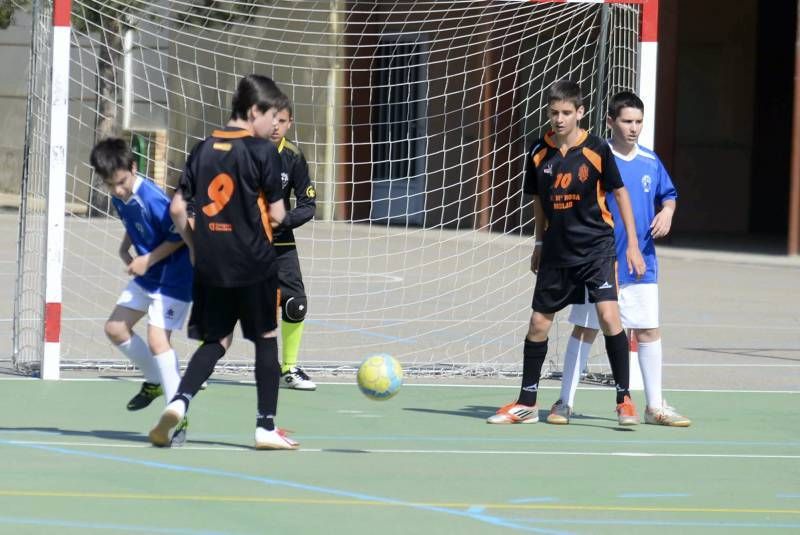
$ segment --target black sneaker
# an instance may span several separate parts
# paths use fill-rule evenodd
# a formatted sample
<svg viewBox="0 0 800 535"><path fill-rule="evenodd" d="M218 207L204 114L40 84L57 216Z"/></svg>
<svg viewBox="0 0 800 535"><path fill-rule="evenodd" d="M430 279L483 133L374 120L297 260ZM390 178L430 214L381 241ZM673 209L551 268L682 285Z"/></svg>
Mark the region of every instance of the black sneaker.
<svg viewBox="0 0 800 535"><path fill-rule="evenodd" d="M139 392L128 402L127 407L128 411L135 411L140 410L148 406L154 400L163 394L163 390L160 384L156 384L144 382Z"/></svg>

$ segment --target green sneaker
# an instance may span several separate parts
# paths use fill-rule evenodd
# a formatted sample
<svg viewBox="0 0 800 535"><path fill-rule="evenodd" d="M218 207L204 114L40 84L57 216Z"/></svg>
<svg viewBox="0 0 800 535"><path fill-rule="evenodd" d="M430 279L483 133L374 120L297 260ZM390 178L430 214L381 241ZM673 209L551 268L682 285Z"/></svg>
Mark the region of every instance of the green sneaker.
<svg viewBox="0 0 800 535"><path fill-rule="evenodd" d="M174 448L183 446L186 442L187 438L188 421L188 417L184 416L175 429L172 436L170 443L170 447Z"/></svg>
<svg viewBox="0 0 800 535"><path fill-rule="evenodd" d="M128 402L127 407L128 411L135 411L140 410L148 406L154 400L163 394L163 390L160 384L156 384L144 382L139 392Z"/></svg>

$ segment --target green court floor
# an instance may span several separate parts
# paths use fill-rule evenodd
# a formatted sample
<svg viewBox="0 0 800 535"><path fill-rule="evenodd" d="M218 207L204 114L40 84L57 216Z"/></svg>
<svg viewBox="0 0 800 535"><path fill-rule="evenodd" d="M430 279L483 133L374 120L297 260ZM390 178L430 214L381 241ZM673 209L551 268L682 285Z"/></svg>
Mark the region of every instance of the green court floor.
<svg viewBox="0 0 800 535"><path fill-rule="evenodd" d="M123 406L139 385L121 380L43 382L35 380L0 380L0 534L83 533L211 534L318 533L338 534L415 533L477 534L510 532L555 533L616 533L622 530L652 533L756 533L800 530L800 420L797 393L698 391L667 392L669 402L694 419L692 428L674 429L645 425L623 430L616 425L612 390L579 390L575 417L569 426L544 425L489 426L484 418L515 396L515 388L406 385L395 399L383 403L366 400L353 384L322 384L316 392L281 391L278 422L303 444L297 452L266 452L252 450L255 410L255 386L229 381L214 382L192 403L188 444L182 448L156 450L147 444L146 433L161 410L161 401L138 413L128 413ZM549 407L558 390L542 389L539 403Z"/></svg>

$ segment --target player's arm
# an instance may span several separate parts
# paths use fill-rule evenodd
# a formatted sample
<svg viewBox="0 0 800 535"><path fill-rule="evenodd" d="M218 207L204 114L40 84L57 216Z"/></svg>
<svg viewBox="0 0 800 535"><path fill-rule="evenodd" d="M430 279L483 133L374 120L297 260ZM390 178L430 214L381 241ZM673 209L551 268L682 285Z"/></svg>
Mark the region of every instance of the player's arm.
<svg viewBox="0 0 800 535"><path fill-rule="evenodd" d="M541 256L542 246L544 234L547 227L547 220L541 202L540 195L534 195L533 199L534 221L534 236L535 242L531 260L531 270L534 274L538 273Z"/></svg>
<svg viewBox="0 0 800 535"><path fill-rule="evenodd" d="M660 211L654 217L650 226L652 238L660 238L665 236L670 232L673 215L676 209L676 203L675 199L668 199L663 201Z"/></svg>
<svg viewBox="0 0 800 535"><path fill-rule="evenodd" d="M629 273L635 273L639 279L646 271L646 267L639 247L634 218L629 195L625 186L614 189L613 193L627 234L627 239L626 260Z"/></svg>
<svg viewBox="0 0 800 535"><path fill-rule="evenodd" d="M286 217L280 226L291 229L299 227L312 219L316 210L316 193L309 176L308 167L307 163L303 155L299 154L290 172L290 180L292 181L296 202L295 207L286 213Z"/></svg>
<svg viewBox="0 0 800 535"><path fill-rule="evenodd" d="M130 252L130 247L132 246L132 242L128 233L125 232L120 244L119 251L119 255L124 264L127 266L132 262L133 258Z"/></svg>
<svg viewBox="0 0 800 535"><path fill-rule="evenodd" d="M269 215L273 228L279 226L284 220L287 214L286 212L284 203L282 198L269 204Z"/></svg>
<svg viewBox="0 0 800 535"><path fill-rule="evenodd" d="M150 252L146 254L136 257L128 266L128 271L129 275L136 275L141 276L145 274L148 269L184 246L184 242L180 241L171 241L165 240Z"/></svg>
<svg viewBox="0 0 800 535"><path fill-rule="evenodd" d="M175 192L171 201L169 210L170 216L175 226L175 229L181 237L189 249L192 260L194 257L194 248L192 232L193 226L193 222L189 216L186 201L181 190Z"/></svg>

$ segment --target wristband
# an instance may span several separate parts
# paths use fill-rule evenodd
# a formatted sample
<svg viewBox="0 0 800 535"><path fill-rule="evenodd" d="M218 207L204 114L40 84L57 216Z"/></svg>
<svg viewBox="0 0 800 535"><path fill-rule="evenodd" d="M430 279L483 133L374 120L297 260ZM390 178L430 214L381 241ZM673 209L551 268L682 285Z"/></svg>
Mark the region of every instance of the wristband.
<svg viewBox="0 0 800 535"><path fill-rule="evenodd" d="M535 241L535 244L533 245L538 246L543 245L543 241Z"/></svg>

